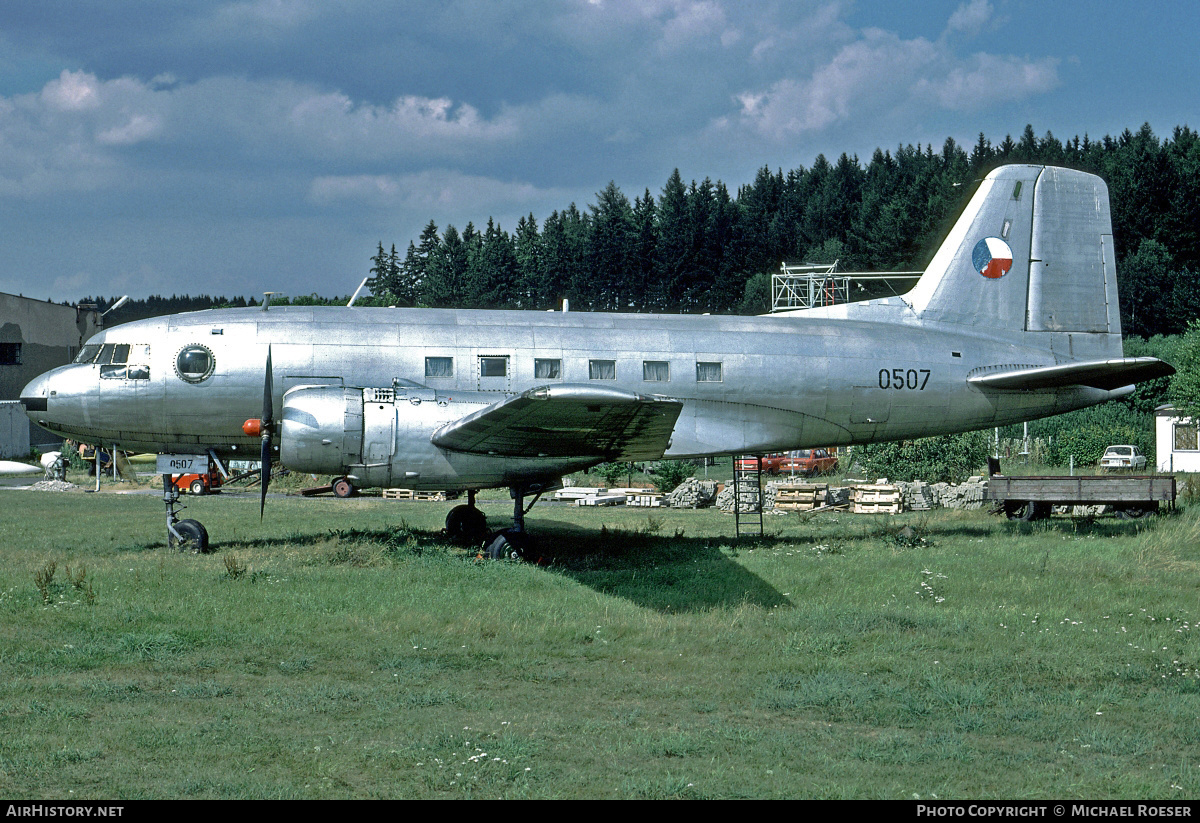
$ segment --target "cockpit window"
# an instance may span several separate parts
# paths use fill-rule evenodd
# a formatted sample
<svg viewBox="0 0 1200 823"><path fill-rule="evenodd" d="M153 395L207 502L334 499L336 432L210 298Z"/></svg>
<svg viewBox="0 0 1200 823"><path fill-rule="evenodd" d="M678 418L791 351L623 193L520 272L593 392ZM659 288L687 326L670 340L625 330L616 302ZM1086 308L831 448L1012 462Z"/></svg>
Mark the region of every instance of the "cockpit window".
<svg viewBox="0 0 1200 823"><path fill-rule="evenodd" d="M177 355L175 363L176 371L179 377L187 382L194 383L199 383L211 376L215 368L215 360L210 349L201 345L192 345L183 348Z"/></svg>
<svg viewBox="0 0 1200 823"><path fill-rule="evenodd" d="M87 344L83 346L73 362L76 364L88 364L93 362L100 351L101 346L97 344Z"/></svg>
<svg viewBox="0 0 1200 823"><path fill-rule="evenodd" d="M107 365L112 364L121 365L127 363L129 347L128 344L104 344L95 362L101 365Z"/></svg>

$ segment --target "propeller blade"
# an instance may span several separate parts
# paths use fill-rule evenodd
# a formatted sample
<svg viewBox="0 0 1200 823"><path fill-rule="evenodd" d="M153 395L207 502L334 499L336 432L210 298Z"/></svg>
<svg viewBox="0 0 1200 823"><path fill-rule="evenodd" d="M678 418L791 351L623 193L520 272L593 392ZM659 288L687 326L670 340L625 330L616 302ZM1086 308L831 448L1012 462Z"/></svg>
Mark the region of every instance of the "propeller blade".
<svg viewBox="0 0 1200 823"><path fill-rule="evenodd" d="M264 431L262 438L262 443L260 459L260 478L261 482L260 491L260 521L263 519L265 510L265 500L270 479L271 449L270 436Z"/></svg>
<svg viewBox="0 0 1200 823"><path fill-rule="evenodd" d="M273 373L271 347L268 345L268 352L264 385L264 389L263 410L262 417L264 428L268 428L273 421Z"/></svg>
<svg viewBox="0 0 1200 823"><path fill-rule="evenodd" d="M265 509L265 503L270 477L271 455L271 435L273 424L273 373L271 349L269 345L266 366L264 385L264 396L261 422L260 485L260 522L263 518Z"/></svg>

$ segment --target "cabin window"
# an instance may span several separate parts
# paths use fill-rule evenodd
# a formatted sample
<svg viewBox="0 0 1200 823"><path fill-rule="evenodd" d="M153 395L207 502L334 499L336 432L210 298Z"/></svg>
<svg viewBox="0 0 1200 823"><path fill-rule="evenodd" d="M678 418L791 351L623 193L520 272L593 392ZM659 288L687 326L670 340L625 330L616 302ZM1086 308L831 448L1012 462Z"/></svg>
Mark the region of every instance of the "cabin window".
<svg viewBox="0 0 1200 823"><path fill-rule="evenodd" d="M508 356L480 356L479 360L480 366L480 377L485 378L494 377L505 378L507 374Z"/></svg>
<svg viewBox="0 0 1200 823"><path fill-rule="evenodd" d="M453 377L453 357L425 357L425 376L428 378L448 378Z"/></svg>
<svg viewBox="0 0 1200 823"><path fill-rule="evenodd" d="M723 381L722 366L722 362L700 362L698 361L696 365L696 378L697 382L714 382L718 383Z"/></svg>
<svg viewBox="0 0 1200 823"><path fill-rule="evenodd" d="M536 358L534 362L534 375L535 379L561 379L561 360L557 359L548 359Z"/></svg>
<svg viewBox="0 0 1200 823"><path fill-rule="evenodd" d="M1200 449L1200 443L1198 443L1198 428L1196 424L1180 424L1174 424L1174 451L1192 451Z"/></svg>
<svg viewBox="0 0 1200 823"><path fill-rule="evenodd" d="M21 365L22 361L21 356L21 343L17 342L0 343L0 365Z"/></svg>
<svg viewBox="0 0 1200 823"><path fill-rule="evenodd" d="M589 379L594 380L616 380L616 364L615 360L589 360Z"/></svg>
<svg viewBox="0 0 1200 823"><path fill-rule="evenodd" d="M77 364L90 364L95 360L101 349L100 344L87 344L83 346L73 362Z"/></svg>
<svg viewBox="0 0 1200 823"><path fill-rule="evenodd" d="M643 380L647 382L669 382L669 363L666 361L643 361Z"/></svg>
<svg viewBox="0 0 1200 823"><path fill-rule="evenodd" d="M183 348L176 357L175 365L178 376L186 382L199 383L211 376L215 369L215 360L212 352L207 347L200 345L192 345ZM128 346L124 346L126 358L128 351ZM103 351L99 362L103 363Z"/></svg>

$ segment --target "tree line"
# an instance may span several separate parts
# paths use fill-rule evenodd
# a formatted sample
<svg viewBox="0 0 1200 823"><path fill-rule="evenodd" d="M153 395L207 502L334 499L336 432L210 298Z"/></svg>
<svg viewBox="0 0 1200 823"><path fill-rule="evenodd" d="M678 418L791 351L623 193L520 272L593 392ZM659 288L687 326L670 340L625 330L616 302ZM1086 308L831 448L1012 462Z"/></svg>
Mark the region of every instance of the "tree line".
<svg viewBox="0 0 1200 823"><path fill-rule="evenodd" d="M1065 166L1098 174L1109 183L1123 332L1144 338L1184 333L1200 306L1200 137L1187 126L1176 127L1168 139L1158 139L1148 124L1115 137L1058 139L1049 132L1039 139L1028 125L1018 141L1008 136L995 145L982 133L969 151L949 137L937 152L931 145L901 146L894 151L876 150L866 165L844 152L834 163L819 155L811 167L772 171L765 167L733 193L719 179L687 182L674 170L657 196L647 188L631 202L615 183L609 183L583 211L573 203L539 221L532 213L520 219L511 234L489 217L482 231L470 221L462 230L430 221L403 254L380 241L368 267L371 296L359 297L358 304L437 307L557 309L565 297L580 310L684 313L763 313L770 308L770 275L784 262L837 263L843 271L922 270L986 173L999 165L1024 162ZM108 324L209 307L257 305L252 297L155 296L126 303L107 317ZM344 304L348 298L313 295L273 298L291 304ZM104 310L113 298L84 298Z"/></svg>
<svg viewBox="0 0 1200 823"><path fill-rule="evenodd" d="M900 146L895 152L876 150L867 164L844 153L833 163L820 154L811 167L785 171L765 168L733 194L722 181L685 182L676 169L656 197L647 189L631 202L615 183L609 183L583 211L573 203L539 222L533 214L521 218L511 234L488 217L485 228L427 225L403 255L379 242L368 273L376 303L405 306L550 309L567 297L575 308L592 311L762 313L769 309L770 276L784 262L833 263L848 271L922 270L985 174L999 165L1024 162L1070 167L1098 174L1109 184L1124 333L1143 337L1184 332L1200 301L1200 138L1187 126L1176 127L1170 139L1158 139L1148 124L1113 138L1059 140L1049 132L1039 139L1028 125L1018 141L1008 136L994 145L982 133L969 152L949 137L938 152L931 146Z"/></svg>

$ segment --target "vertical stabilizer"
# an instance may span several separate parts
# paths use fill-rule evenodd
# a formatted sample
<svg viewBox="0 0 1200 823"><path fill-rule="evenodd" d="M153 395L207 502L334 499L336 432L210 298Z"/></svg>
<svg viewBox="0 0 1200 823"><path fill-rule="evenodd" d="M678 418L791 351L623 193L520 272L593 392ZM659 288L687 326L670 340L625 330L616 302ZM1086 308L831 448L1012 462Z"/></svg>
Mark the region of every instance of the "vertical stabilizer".
<svg viewBox="0 0 1200 823"><path fill-rule="evenodd" d="M1042 344L1063 354L1106 351L1120 353L1120 327L1108 192L1105 182L1095 175L1062 168L1016 165L1001 167L987 176L907 300L924 320L1011 332L1048 333Z"/></svg>
<svg viewBox="0 0 1200 823"><path fill-rule="evenodd" d="M1028 296L1030 260L1036 184L1043 171L1041 166L1012 165L999 168L986 177L915 287L908 296L913 307L923 320L1017 330L1025 328Z"/></svg>

